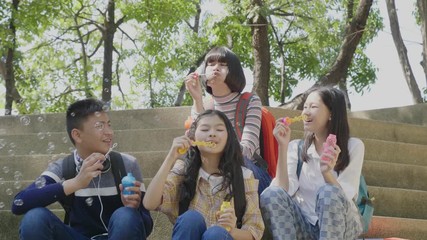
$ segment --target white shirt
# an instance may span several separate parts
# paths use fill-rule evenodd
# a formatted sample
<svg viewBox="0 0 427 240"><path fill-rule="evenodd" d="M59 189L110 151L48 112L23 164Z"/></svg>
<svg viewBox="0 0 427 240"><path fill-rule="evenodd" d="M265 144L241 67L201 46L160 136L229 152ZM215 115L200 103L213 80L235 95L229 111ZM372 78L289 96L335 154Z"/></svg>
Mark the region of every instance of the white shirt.
<svg viewBox="0 0 427 240"><path fill-rule="evenodd" d="M288 159L289 189L288 194L294 198L301 208L302 212L311 224L315 225L318 219L318 218L315 212L316 196L319 188L325 184L325 182L320 170L320 157L316 151L314 144L309 147L307 151L309 161L303 163L299 180L296 173L298 160L298 140L290 141L288 149ZM361 172L364 158L364 144L359 138L350 138L348 144L350 161L348 166L342 171L341 171L337 180L341 186L348 200L351 202L357 197ZM333 170L333 174L336 178L338 174Z"/></svg>

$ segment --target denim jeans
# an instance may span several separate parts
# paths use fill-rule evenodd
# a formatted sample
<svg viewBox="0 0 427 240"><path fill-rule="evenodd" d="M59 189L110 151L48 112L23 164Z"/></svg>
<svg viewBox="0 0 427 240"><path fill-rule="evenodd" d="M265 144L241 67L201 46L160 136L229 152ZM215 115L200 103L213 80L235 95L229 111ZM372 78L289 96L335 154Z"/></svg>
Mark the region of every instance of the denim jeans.
<svg viewBox="0 0 427 240"><path fill-rule="evenodd" d="M61 240L89 240L90 238L86 237L69 226L64 224L59 218L46 208L36 208L27 212L21 222L19 231L20 235L20 239L27 240L35 239L36 240L42 239L47 240L52 240L56 239ZM108 236L101 234L94 238L98 240L105 239L146 239L146 234L142 218L140 214L136 209L125 207L121 207L114 212L110 219L108 226L109 231Z"/></svg>
<svg viewBox="0 0 427 240"><path fill-rule="evenodd" d="M194 210L188 210L188 211L179 216L173 228L172 239L173 240L191 239L192 240L233 240L232 236L227 232L225 228L218 226L212 226L207 229L203 216L198 212Z"/></svg>

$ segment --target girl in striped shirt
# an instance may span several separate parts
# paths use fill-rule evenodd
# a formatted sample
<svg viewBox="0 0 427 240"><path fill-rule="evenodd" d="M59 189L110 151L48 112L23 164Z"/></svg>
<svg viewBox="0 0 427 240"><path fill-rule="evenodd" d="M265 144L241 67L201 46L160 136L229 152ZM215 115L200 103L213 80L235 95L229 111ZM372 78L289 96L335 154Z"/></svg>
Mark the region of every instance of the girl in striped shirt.
<svg viewBox="0 0 427 240"><path fill-rule="evenodd" d="M246 84L246 80L241 63L236 54L226 47L214 47L206 55L200 74L196 72L189 74L186 79L186 87L193 99L192 116L194 120L197 115L207 109L215 109L225 113L233 125L234 129L236 109L238 103ZM254 154L260 154L260 145L259 140L261 121L261 109L262 105L258 96L254 94L249 101L243 132L240 140L240 144L245 160L245 165L254 172L255 177L260 181L259 188L259 194L270 184L271 179L266 170L261 168L254 164ZM203 96L202 85L209 95Z"/></svg>

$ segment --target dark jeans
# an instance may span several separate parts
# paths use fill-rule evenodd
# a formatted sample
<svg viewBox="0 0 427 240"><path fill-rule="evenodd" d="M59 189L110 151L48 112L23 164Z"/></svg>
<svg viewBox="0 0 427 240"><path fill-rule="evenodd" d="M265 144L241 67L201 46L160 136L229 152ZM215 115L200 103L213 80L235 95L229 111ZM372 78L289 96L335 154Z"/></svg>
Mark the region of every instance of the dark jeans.
<svg viewBox="0 0 427 240"><path fill-rule="evenodd" d="M189 210L178 217L173 229L172 240L181 240L185 239L194 240L233 240L232 236L228 233L226 229L220 226L212 226L207 229L204 217L200 213L194 210Z"/></svg>
<svg viewBox="0 0 427 240"><path fill-rule="evenodd" d="M269 186L272 180L271 176L268 174L267 170L262 168L262 167L257 166L253 161L245 157L244 158L245 167L249 169L253 172L255 179L258 179L259 181L258 192L259 196L264 190L266 188Z"/></svg>
<svg viewBox="0 0 427 240"><path fill-rule="evenodd" d="M20 233L20 239L27 240L35 239L36 240L42 239L47 240L52 240L56 239L61 240L86 240L90 239L75 230L69 226L64 224L59 218L46 208L36 208L27 212L22 220L19 231ZM121 207L114 212L110 219L108 227L109 230L108 235L100 235L92 239L146 239L146 233L142 218L139 212L133 208Z"/></svg>

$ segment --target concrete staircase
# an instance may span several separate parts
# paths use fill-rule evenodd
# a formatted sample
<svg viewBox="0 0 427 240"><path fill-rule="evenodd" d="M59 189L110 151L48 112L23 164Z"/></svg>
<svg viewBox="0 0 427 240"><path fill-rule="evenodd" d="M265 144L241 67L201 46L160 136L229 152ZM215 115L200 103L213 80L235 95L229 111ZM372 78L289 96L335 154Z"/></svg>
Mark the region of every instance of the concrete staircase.
<svg viewBox="0 0 427 240"><path fill-rule="evenodd" d="M427 197L427 126L395 123L350 117L351 135L362 139L366 148L363 172L368 183L371 196L375 197L375 215L369 233L364 237L373 238L398 237L415 240L427 238L427 208L425 204ZM12 215L10 211L13 196L30 183L45 169L48 163L69 153L73 148L65 131L65 113L57 114L22 116L4 116L0 118L0 239L18 239L18 228L21 217ZM110 115L115 133L115 141L118 145L116 150L129 153L138 158L147 186L158 169L170 146L172 139L184 133L184 121L190 113L190 107L180 107L178 108L167 108L135 110L112 111ZM155 228L149 239L170 239L171 225L163 214L152 211L152 216L155 222ZM299 111L292 111L275 108L269 108L276 117L299 115ZM302 138L302 124L293 124L293 138ZM63 211L59 204L54 204L49 207L62 219Z"/></svg>

